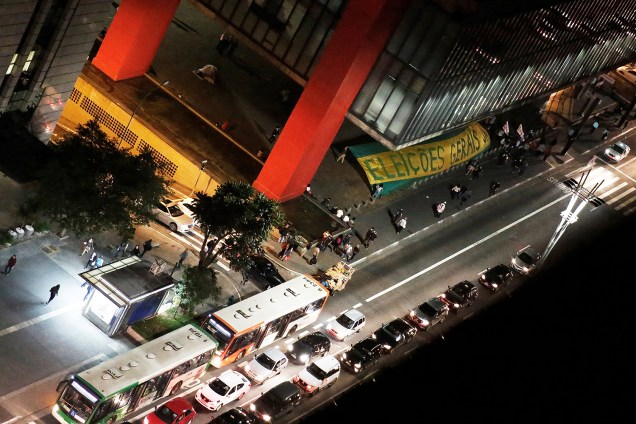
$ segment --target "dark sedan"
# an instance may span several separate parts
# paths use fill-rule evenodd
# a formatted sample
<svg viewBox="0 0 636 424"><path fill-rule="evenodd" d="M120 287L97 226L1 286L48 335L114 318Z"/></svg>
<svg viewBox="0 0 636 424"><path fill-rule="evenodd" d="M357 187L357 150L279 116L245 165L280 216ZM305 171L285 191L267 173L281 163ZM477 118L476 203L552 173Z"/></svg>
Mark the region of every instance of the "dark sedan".
<svg viewBox="0 0 636 424"><path fill-rule="evenodd" d="M415 336L417 329L401 318L397 318L387 324L382 325L380 328L373 333L373 337L383 345L383 351L386 353L390 353L396 348L410 341Z"/></svg>
<svg viewBox="0 0 636 424"><path fill-rule="evenodd" d="M479 282L485 287L494 292L498 291L500 287L507 285L512 280L513 276L512 270L508 266L503 264L500 264L493 267L489 268L481 274L479 278Z"/></svg>
<svg viewBox="0 0 636 424"><path fill-rule="evenodd" d="M377 362L384 348L382 344L376 339L372 337L368 337L351 346L350 350L342 354L341 359L341 364L353 373L357 373L365 369L369 366Z"/></svg>
<svg viewBox="0 0 636 424"><path fill-rule="evenodd" d="M466 280L458 283L453 286L449 286L442 296L442 300L446 303L452 311L457 312L462 308L470 306L478 296L478 290L475 284Z"/></svg>
<svg viewBox="0 0 636 424"><path fill-rule="evenodd" d="M247 272L248 276L263 290L274 287L286 281L284 279L280 274L275 265L264 256L252 255L250 258L254 264Z"/></svg>
<svg viewBox="0 0 636 424"><path fill-rule="evenodd" d="M313 359L320 356L325 356L329 351L331 343L330 338L321 332L317 331L316 332L305 335L291 345L288 352L291 361L296 364L300 364L304 365L308 363Z"/></svg>

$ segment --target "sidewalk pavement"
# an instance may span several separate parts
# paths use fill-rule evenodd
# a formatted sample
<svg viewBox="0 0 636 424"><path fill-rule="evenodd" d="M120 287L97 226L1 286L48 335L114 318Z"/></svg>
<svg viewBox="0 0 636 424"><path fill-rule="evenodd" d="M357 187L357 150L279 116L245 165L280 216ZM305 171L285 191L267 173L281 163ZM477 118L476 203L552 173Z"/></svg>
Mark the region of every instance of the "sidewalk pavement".
<svg viewBox="0 0 636 424"><path fill-rule="evenodd" d="M193 24L198 30L184 34L171 30L166 34L165 45L154 59L151 75L114 82L90 64L84 68L84 76L102 88L104 93L131 111L136 109L145 95L157 86L149 78L159 81L170 80L166 93L158 89L135 115L195 160L205 157L211 160L205 170L221 181L232 179L253 183L264 162L256 156L257 150L270 148L266 138L273 127L287 120L290 111L281 107L278 90L293 83L262 57L246 48L239 48L233 58L217 57L212 42L223 29L222 25L207 19ZM479 159L485 169L479 179L469 180L462 166L412 184L410 188L396 191L372 202L369 184L356 160L348 155L344 163L336 162L337 154L349 143L372 141L366 134L348 141L334 143L333 150L324 157L311 184L314 196L303 195L281 205L293 228L307 240L317 240L325 229L336 235L349 228L319 204L326 197L355 218L353 243L361 243L369 227L375 227L380 236L368 250L363 248L351 265L357 266L410 233L439 222L432 214L433 203L450 200L449 185L455 183L470 186L473 198L461 208L449 203L441 221L478 203L498 198L488 196L490 182L495 179L501 182L500 194L522 181L572 159L577 153L599 143L602 131L582 131L580 138L564 156L557 156L566 140L568 129L580 121L578 114L589 97L576 98L568 89L558 95L565 105L550 109L550 103L540 100L498 115L493 134L508 120L513 133L521 123L525 132L554 128L550 136L557 142L552 155L545 161L533 151L527 151L528 168L523 176L513 174L509 163L504 166L497 165L498 146L496 137L491 140L492 148ZM289 261L282 262L276 257L280 248L275 231L264 246L267 255L280 267L290 272L313 274L338 262L341 257L328 250L320 254L316 265L309 264L310 250L302 257L295 252ZM15 213L30 186L8 181L2 176L0 189L5 205L0 214L2 230L22 224ZM159 241L160 247L151 251L145 258L161 258L169 264L175 264L183 248L178 242L151 229L137 229L134 242L141 245L148 238ZM237 276L220 268L223 297L249 295L256 287L249 285L236 287ZM194 76L191 71L210 61L220 68L219 84L211 85ZM390 215L402 207L409 219L406 231L396 235ZM174 60L175 49L179 50L184 42L180 37L191 35L201 38L182 60ZM112 251L119 241L115 235L95 235L98 250ZM615 102L610 93L601 93L601 100L593 114L613 107ZM68 267L78 274L83 264L76 257ZM222 131L215 123L226 120L232 123L231 131ZM64 243L78 247L82 241L71 236ZM25 141L12 138L1 143L25 145ZM356 133L346 121L340 133ZM0 261L12 251L13 247L0 250ZM178 12L179 18L187 22L191 15ZM186 263L194 262L196 256L193 251ZM610 126L610 140L617 130ZM180 270L173 275L178 279Z"/></svg>

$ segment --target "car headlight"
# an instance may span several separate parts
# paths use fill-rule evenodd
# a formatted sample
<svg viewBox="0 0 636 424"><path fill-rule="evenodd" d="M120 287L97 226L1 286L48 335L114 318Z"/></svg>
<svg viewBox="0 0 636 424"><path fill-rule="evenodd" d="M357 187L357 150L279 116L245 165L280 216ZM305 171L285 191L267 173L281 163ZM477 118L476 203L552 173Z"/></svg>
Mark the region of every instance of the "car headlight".
<svg viewBox="0 0 636 424"><path fill-rule="evenodd" d="M347 354L345 353L342 354L342 359L345 360L343 359L347 359Z"/></svg>
<svg viewBox="0 0 636 424"><path fill-rule="evenodd" d="M391 346L387 344L385 344L383 345L384 349L389 350L391 349Z"/></svg>
<svg viewBox="0 0 636 424"><path fill-rule="evenodd" d="M288 352L292 352L294 348L293 344L292 346L291 344L288 349Z"/></svg>
<svg viewBox="0 0 636 424"><path fill-rule="evenodd" d="M250 407L249 407L251 411L255 411L256 409L256 408L254 404L250 404Z"/></svg>
<svg viewBox="0 0 636 424"><path fill-rule="evenodd" d="M427 326L431 323L427 320L426 319L423 319L419 321L423 324L421 325Z"/></svg>
<svg viewBox="0 0 636 424"><path fill-rule="evenodd" d="M411 317L414 317L415 313L414 311L410 311L409 314Z"/></svg>
<svg viewBox="0 0 636 424"><path fill-rule="evenodd" d="M309 355L307 354L303 354L299 356L299 360L304 363L306 363L308 361L309 357Z"/></svg>
<svg viewBox="0 0 636 424"><path fill-rule="evenodd" d="M361 368L361 364L359 363L355 363L354 366L354 368L358 369Z"/></svg>
<svg viewBox="0 0 636 424"><path fill-rule="evenodd" d="M492 283L492 287L496 289L498 286L498 284L496 283Z"/></svg>
<svg viewBox="0 0 636 424"><path fill-rule="evenodd" d="M454 305L454 309L455 307L456 309L460 307L461 306L457 303L452 304Z"/></svg>
<svg viewBox="0 0 636 424"><path fill-rule="evenodd" d="M267 422L271 421L271 416L267 415L269 414L264 414L262 417L263 420Z"/></svg>
<svg viewBox="0 0 636 424"><path fill-rule="evenodd" d="M246 372L250 371L251 368L250 368L249 364L246 364L244 368L244 369Z"/></svg>
<svg viewBox="0 0 636 424"><path fill-rule="evenodd" d="M481 280L486 280L486 278L485 274L482 274L480 277Z"/></svg>
<svg viewBox="0 0 636 424"><path fill-rule="evenodd" d="M144 417L143 423L145 424L149 424L149 420L148 417Z"/></svg>

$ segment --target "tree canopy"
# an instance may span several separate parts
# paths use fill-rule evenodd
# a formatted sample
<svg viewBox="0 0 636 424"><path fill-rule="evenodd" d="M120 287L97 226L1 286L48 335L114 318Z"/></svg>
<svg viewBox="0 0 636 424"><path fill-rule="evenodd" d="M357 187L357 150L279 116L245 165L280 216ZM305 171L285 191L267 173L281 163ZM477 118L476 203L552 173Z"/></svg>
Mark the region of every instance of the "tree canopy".
<svg viewBox="0 0 636 424"><path fill-rule="evenodd" d="M230 268L241 273L252 265L248 255L262 252L262 244L268 237L273 227L281 226L285 219L278 202L270 199L247 183L239 182L227 182L220 185L212 196L198 192L194 204L194 213L199 221L204 237L199 254L198 268L207 268L221 255L229 261Z"/></svg>
<svg viewBox="0 0 636 424"><path fill-rule="evenodd" d="M128 236L134 232L134 227L147 224L153 217L152 206L168 193L168 180L161 175L161 167L148 150L136 156L127 151L118 149L115 140L109 138L100 128L97 120L92 120L77 127L77 132L64 137L60 142L51 145L54 157L39 172L39 186L34 197L28 200L24 208L32 213L47 215L64 227L79 235L113 230L124 236Z"/></svg>

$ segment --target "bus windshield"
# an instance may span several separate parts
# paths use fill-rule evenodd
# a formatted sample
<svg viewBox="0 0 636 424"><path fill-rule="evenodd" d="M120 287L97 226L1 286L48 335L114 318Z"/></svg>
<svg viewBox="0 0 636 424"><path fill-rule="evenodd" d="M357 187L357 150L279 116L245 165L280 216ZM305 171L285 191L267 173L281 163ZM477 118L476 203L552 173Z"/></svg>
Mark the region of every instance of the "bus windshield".
<svg viewBox="0 0 636 424"><path fill-rule="evenodd" d="M228 346L228 344L232 339L234 334L225 324L218 320L212 315L208 317L207 326L206 324L205 329L216 339L218 343L218 349L222 351Z"/></svg>
<svg viewBox="0 0 636 424"><path fill-rule="evenodd" d="M98 397L89 390L76 381L72 381L69 385L66 386L60 398L60 405L65 411L69 415L81 421L86 421L93 412L98 401Z"/></svg>

